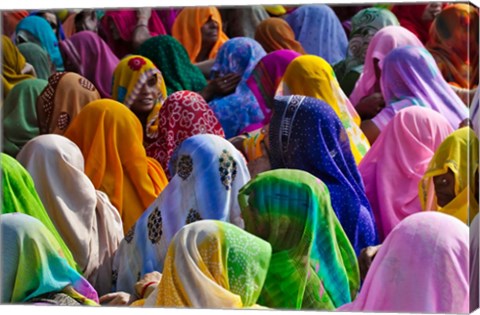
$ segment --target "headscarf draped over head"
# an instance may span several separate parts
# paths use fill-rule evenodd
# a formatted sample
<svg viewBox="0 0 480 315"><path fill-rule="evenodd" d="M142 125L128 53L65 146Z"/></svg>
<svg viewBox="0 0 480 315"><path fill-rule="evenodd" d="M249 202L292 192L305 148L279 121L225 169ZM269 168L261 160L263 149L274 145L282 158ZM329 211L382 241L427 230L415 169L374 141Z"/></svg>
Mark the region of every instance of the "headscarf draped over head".
<svg viewBox="0 0 480 315"><path fill-rule="evenodd" d="M41 79L48 80L48 79L52 73L52 63L48 54L40 45L31 42L28 42L17 45L19 51L25 58L26 62L32 65L35 70L36 78Z"/></svg>
<svg viewBox="0 0 480 315"><path fill-rule="evenodd" d="M208 59L215 59L218 51L223 44L229 39L223 31L222 19L220 13L216 7L184 7L176 18L172 28L172 36L178 40L185 48L189 56L191 62L195 64L202 45L202 36L201 29L203 25L211 19L218 24L218 36L217 41L211 50L208 56Z"/></svg>
<svg viewBox="0 0 480 315"><path fill-rule="evenodd" d="M380 241L383 241L393 228L402 220L413 213L420 212L421 208L418 191L418 185L435 151L442 142L453 130L445 117L429 108L413 106L399 111L382 132L362 161L359 166L359 170L362 177L366 193L374 214Z"/></svg>
<svg viewBox="0 0 480 315"><path fill-rule="evenodd" d="M57 38L49 23L42 17L31 15L21 20L16 28L16 43L27 42L34 42L42 46L48 53L52 61L56 67L56 71L63 71L64 69L63 60L61 55Z"/></svg>
<svg viewBox="0 0 480 315"><path fill-rule="evenodd" d="M342 60L346 57L348 42L347 36L340 21L332 9L328 5L322 4L314 4L312 5L303 5L287 15L285 19L292 29L295 34L296 40L300 42L307 54L311 54L322 57L331 65L332 65Z"/></svg>
<svg viewBox="0 0 480 315"><path fill-rule="evenodd" d="M143 43L137 51L137 53L151 60L162 73L164 79L168 94L178 91L186 90L195 92L199 92L206 86L207 82L203 74L200 69L192 64L184 47L174 37L167 35L150 38Z"/></svg>
<svg viewBox="0 0 480 315"><path fill-rule="evenodd" d="M466 224L470 223L478 212L478 204L474 196L474 187L479 184L474 182L475 174L478 170L479 160L479 141L474 132L468 127L464 127L451 133L440 145L435 152L418 186L420 199L423 210L436 210L456 217ZM455 198L446 205L442 207L438 205L433 182L433 177L446 174L449 170L453 172L455 180L454 188Z"/></svg>
<svg viewBox="0 0 480 315"><path fill-rule="evenodd" d="M358 164L369 149L370 145L368 140L360 128L360 117L350 102L348 98L343 92L339 85L332 68L323 58L312 55L304 55L295 59L288 65L283 78L284 85L283 94L288 95L292 94L313 97L322 100L330 105L340 120L347 133L348 138L350 142L351 151L357 164Z"/></svg>
<svg viewBox="0 0 480 315"><path fill-rule="evenodd" d="M15 29L18 24L21 20L29 15L29 12L26 10L21 10L9 11L3 10L2 13L2 33L9 37L13 34L15 33Z"/></svg>
<svg viewBox="0 0 480 315"><path fill-rule="evenodd" d="M64 135L75 143L81 150L85 160L85 172L92 182L95 188L106 193L115 207L119 212L123 222L124 232L128 230L155 199L167 184L167 180L164 172L158 162L148 157L142 144L142 129L140 121L131 111L122 104L108 99L100 99L87 104L70 124Z"/></svg>
<svg viewBox="0 0 480 315"><path fill-rule="evenodd" d="M441 213L428 211L411 215L400 222L383 243L376 255L371 265L361 290L355 301L336 310L342 312L360 312L421 313L464 314L469 312L469 227L456 218Z"/></svg>
<svg viewBox="0 0 480 315"><path fill-rule="evenodd" d="M2 288L1 303L27 303L31 300L44 294L62 292L77 300L80 304L89 305L98 305L98 294L90 284L76 271L68 264L64 257L62 248L49 230L36 218L21 213L0 214L2 256L1 254Z"/></svg>
<svg viewBox="0 0 480 315"><path fill-rule="evenodd" d="M295 35L289 24L282 18L271 17L263 21L257 26L254 39L260 43L267 53L269 53L278 50L287 49L295 51L301 54L305 54L305 51L300 43L295 40Z"/></svg>
<svg viewBox="0 0 480 315"><path fill-rule="evenodd" d="M66 70L76 72L92 82L98 90L102 98L111 98L112 79L114 71L118 64L119 60L100 36L94 32L85 30L74 34L68 39L61 42L60 45L61 50L65 57L65 64Z"/></svg>
<svg viewBox="0 0 480 315"><path fill-rule="evenodd" d="M251 178L245 160L239 151L227 140L217 135L202 134L192 136L183 141L176 150L169 163L169 170L173 177L167 186L158 197L141 216L126 235L115 255L114 270L118 277L113 290L129 292L133 294L134 286L139 277L155 270L162 272L168 248L173 236L184 226L195 221L207 219L229 222L243 228L243 222L237 200L238 192Z"/></svg>
<svg viewBox="0 0 480 315"><path fill-rule="evenodd" d="M298 169L306 171L317 177L327 185L331 195L332 206L357 255L362 248L377 244L377 235L374 218L369 203L365 194L363 183L350 148L347 134L339 119L329 104L321 100L303 96L293 95L289 96L276 97L274 111L269 127L270 161L272 169L285 168Z"/></svg>
<svg viewBox="0 0 480 315"><path fill-rule="evenodd" d="M355 253L331 206L328 188L319 179L304 171L280 169L259 174L239 191L239 201L247 231L262 238L272 245L272 256L266 280L259 300L260 304L273 308L332 310L355 299L360 284L358 264Z"/></svg>
<svg viewBox="0 0 480 315"><path fill-rule="evenodd" d="M22 74L22 70L25 68L26 64L25 58L19 50L10 39L6 36L2 34L2 75L3 99L5 99L8 94L16 84L26 79L33 79L34 77L29 74Z"/></svg>
<svg viewBox="0 0 480 315"><path fill-rule="evenodd" d="M49 77L48 84L37 99L36 106L38 125L40 134L56 134L63 135L68 126L83 107L92 101L102 98L94 85L88 80L79 74L72 72L58 72Z"/></svg>
<svg viewBox="0 0 480 315"><path fill-rule="evenodd" d="M168 170L168 163L175 149L186 139L191 136L198 134L214 134L225 138L225 134L219 122L214 113L202 96L194 92L188 91L179 91L170 95L164 103L159 112L159 132L156 141L147 147L147 155L155 159L161 164L169 179L172 177Z"/></svg>

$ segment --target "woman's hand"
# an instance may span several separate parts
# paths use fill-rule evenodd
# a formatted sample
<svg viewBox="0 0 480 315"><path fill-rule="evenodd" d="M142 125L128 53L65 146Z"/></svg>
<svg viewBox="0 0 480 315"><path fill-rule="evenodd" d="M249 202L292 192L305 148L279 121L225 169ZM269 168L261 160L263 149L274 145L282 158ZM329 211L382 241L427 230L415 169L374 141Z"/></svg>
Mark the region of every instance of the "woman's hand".
<svg viewBox="0 0 480 315"><path fill-rule="evenodd" d="M380 245L374 246L369 246L361 250L361 252L358 259L361 279L364 280L371 265L377 253L381 246L381 243Z"/></svg>
<svg viewBox="0 0 480 315"><path fill-rule="evenodd" d="M162 274L156 271L154 271L144 275L142 279L138 281L135 285L135 291L137 295L141 298L146 298L155 288L159 283L162 277Z"/></svg>
<svg viewBox="0 0 480 315"><path fill-rule="evenodd" d="M118 291L120 292L115 292L106 294L100 297L99 300L100 304L104 305L115 306L124 306L129 305L135 300L134 296L122 291Z"/></svg>
<svg viewBox="0 0 480 315"><path fill-rule="evenodd" d="M373 94L366 96L359 101L355 108L359 115L362 120L366 120L371 119L377 115L385 106L385 102L382 93L374 93Z"/></svg>
<svg viewBox="0 0 480 315"><path fill-rule="evenodd" d="M208 102L212 100L216 96L225 96L230 94L234 92L238 85L241 80L241 76L235 73L229 73L222 77L215 78L209 81L207 85L200 93L204 98Z"/></svg>

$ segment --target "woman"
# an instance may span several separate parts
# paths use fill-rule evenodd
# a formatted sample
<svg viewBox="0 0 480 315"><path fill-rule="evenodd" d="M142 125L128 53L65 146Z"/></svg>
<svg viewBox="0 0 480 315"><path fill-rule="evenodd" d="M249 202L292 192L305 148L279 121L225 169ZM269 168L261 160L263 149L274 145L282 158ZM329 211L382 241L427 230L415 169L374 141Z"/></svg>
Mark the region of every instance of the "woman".
<svg viewBox="0 0 480 315"><path fill-rule="evenodd" d="M41 135L28 142L18 154L17 159L31 175L40 199L53 223L69 248L83 275L101 296L110 292L111 287L112 263L114 253L123 237L122 221L118 212L110 202L106 194L95 189L92 183L84 171L84 160L81 152L77 145L68 139L58 135Z"/></svg>
<svg viewBox="0 0 480 315"><path fill-rule="evenodd" d="M11 37L15 33L15 29L18 24L21 20L29 15L29 12L26 10L5 10L3 11L2 12L2 34L8 36L6 37Z"/></svg>
<svg viewBox="0 0 480 315"><path fill-rule="evenodd" d="M400 25L394 14L390 11L386 9L372 7L363 9L354 15L351 20L351 28L346 58L333 66L337 78L342 89L347 96L351 94L356 82L364 70L365 57L370 42L375 34L381 29L386 26L393 25Z"/></svg>
<svg viewBox="0 0 480 315"><path fill-rule="evenodd" d="M393 229L379 250L366 277L359 294L353 302L337 309L342 312L441 313L453 313L457 314L469 312L469 231L468 226L451 216L436 212L428 212L413 214L402 221Z"/></svg>
<svg viewBox="0 0 480 315"><path fill-rule="evenodd" d="M470 223L478 212L478 195L474 195L478 184L479 141L473 131L468 127L464 127L452 132L437 148L418 186L421 205L423 210L436 210L454 216L466 224Z"/></svg>
<svg viewBox="0 0 480 315"><path fill-rule="evenodd" d="M15 85L6 98L2 108L2 122L3 126L2 139L2 152L8 154L13 157L18 153L25 143L39 134L39 130L35 106L38 97L47 85L48 81L34 78L24 80Z"/></svg>
<svg viewBox="0 0 480 315"><path fill-rule="evenodd" d="M155 142L154 142L146 148L147 156L154 158L160 163L166 174L169 181L172 177L168 169L168 164L172 155L175 150L183 141L191 136L198 134L215 134L225 139L225 135L220 123L211 109L203 98L199 94L189 91L179 91L170 95L166 100L159 112L159 117L158 136Z"/></svg>
<svg viewBox="0 0 480 315"><path fill-rule="evenodd" d="M162 73L158 70L152 62L148 59L139 55L129 55L121 60L114 72L113 77L112 98L129 108L141 122L143 133L143 140L146 147L155 140L158 134L158 113L164 101L167 97L167 91Z"/></svg>
<svg viewBox="0 0 480 315"><path fill-rule="evenodd" d="M268 307L278 309L301 309L332 310L355 299L359 286L359 272L355 253L331 206L328 187L318 179L305 171L280 169L259 174L240 191L239 198L246 231L251 233L269 242L272 247L272 257L263 289L258 302Z"/></svg>
<svg viewBox="0 0 480 315"><path fill-rule="evenodd" d="M62 248L52 234L39 220L27 215L16 213L0 215L2 250L2 288L1 303L23 303L39 305L57 305L70 306L89 305L94 306L98 305L98 295L90 284L77 272L68 265L62 254Z"/></svg>
<svg viewBox="0 0 480 315"><path fill-rule="evenodd" d="M262 5L249 5L251 6L220 7L219 11L220 11L223 23L223 29L228 38L239 37L245 37L254 38L254 36L256 29L261 22L269 18L269 15Z"/></svg>
<svg viewBox="0 0 480 315"><path fill-rule="evenodd" d="M126 235L115 256L114 263L114 268L117 280L113 287L118 291L123 291L134 294L134 285L144 274L154 271L164 272L165 260L168 247L174 235L185 225L200 220L209 219L229 222L243 228L243 224L237 199L238 192L250 179L245 161L240 153L227 140L215 135L203 134L193 136L183 141L175 152L169 164L170 173L173 177L166 188L141 216Z"/></svg>
<svg viewBox="0 0 480 315"><path fill-rule="evenodd" d="M227 139L238 135L243 129L251 124L262 121L264 118L263 114L254 96L248 87L246 82L254 68L261 58L266 55L264 50L259 43L252 39L244 37L237 37L227 41L220 49L212 67L212 74L213 78L217 78L225 77L230 73L235 73L242 77L233 93L225 96L217 96L208 103L218 118L225 132Z"/></svg>
<svg viewBox="0 0 480 315"><path fill-rule="evenodd" d="M73 35L60 43L60 47L65 63L65 67L66 71L76 72L84 77L93 83L99 92L102 98L111 98L112 90L112 79L114 71L120 61L111 50L109 46L95 33L91 31L82 31Z"/></svg>
<svg viewBox="0 0 480 315"><path fill-rule="evenodd" d="M37 99L36 106L36 110L39 130L40 134L56 134L63 135L72 120L76 117L83 107L92 101L102 98L94 85L90 81L78 74L71 72L58 72L49 77L47 85Z"/></svg>
<svg viewBox="0 0 480 315"><path fill-rule="evenodd" d="M27 79L31 79L35 78L35 72L32 72L32 66L26 62L25 58L19 50L10 39L6 36L2 34L2 73L3 101L16 84L22 81Z"/></svg>
<svg viewBox="0 0 480 315"><path fill-rule="evenodd" d="M54 67L47 52L39 45L34 43L27 43L18 44L18 49L25 58L26 62L32 66L34 70L35 74L37 78L47 80L54 71Z"/></svg>
<svg viewBox="0 0 480 315"><path fill-rule="evenodd" d="M331 194L332 206L357 255L362 248L377 244L377 235L374 218L371 208L365 193L364 186L351 151L347 134L342 124L330 105L318 99L302 96L293 95L289 96L278 97L275 102L273 114L269 128L269 135L266 147L268 152L272 169L285 168L298 169L306 171L317 177L326 184Z"/></svg>
<svg viewBox="0 0 480 315"><path fill-rule="evenodd" d="M305 54L305 51L300 43L295 40L295 35L289 24L282 18L271 17L262 21L256 28L254 39L261 44L267 53L274 52L272 51L287 49L295 51L300 54Z"/></svg>
<svg viewBox="0 0 480 315"><path fill-rule="evenodd" d="M331 66L345 58L347 52L348 40L344 30L338 18L330 7L324 4L314 4L312 5L303 5L296 9L285 17L285 21L289 24L295 34L296 40L300 42L306 53L318 56L324 58Z"/></svg>
<svg viewBox="0 0 480 315"><path fill-rule="evenodd" d="M85 172L92 182L95 188L107 194L111 202L118 211L122 219L125 234L135 222L154 200L167 184L167 179L160 165L153 159L147 157L142 142L142 133L141 124L134 114L123 105L115 101L101 98L86 105L70 124L64 135L76 144L80 148L85 160Z"/></svg>
<svg viewBox="0 0 480 315"><path fill-rule="evenodd" d="M470 307L469 309L470 313L472 313L479 308L480 293L480 289L479 285L480 275L479 271L480 265L479 256L480 244L479 240L480 236L480 220L477 214L471 224L470 237L469 263L470 269L469 279L470 295L469 303Z"/></svg>
<svg viewBox="0 0 480 315"><path fill-rule="evenodd" d="M351 151L357 164L359 163L370 148L370 144L360 128L360 118L348 98L341 89L335 77L333 69L325 60L320 57L312 55L305 55L297 58L288 65L283 78L283 95L302 95L316 98L324 101L331 106L342 123L347 133L350 144Z"/></svg>
<svg viewBox="0 0 480 315"><path fill-rule="evenodd" d="M421 211L420 198L418 191L418 186L434 153L442 142L453 130L445 117L431 109L417 106L412 106L399 111L382 132L358 167L365 186L365 192L374 214L380 241L384 240L395 226L409 215Z"/></svg>

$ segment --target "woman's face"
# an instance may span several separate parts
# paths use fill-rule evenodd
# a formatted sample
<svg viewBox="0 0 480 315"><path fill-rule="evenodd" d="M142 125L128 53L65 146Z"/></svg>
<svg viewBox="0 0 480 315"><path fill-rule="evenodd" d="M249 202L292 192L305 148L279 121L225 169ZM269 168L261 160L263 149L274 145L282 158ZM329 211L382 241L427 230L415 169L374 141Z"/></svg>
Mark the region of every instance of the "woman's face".
<svg viewBox="0 0 480 315"><path fill-rule="evenodd" d="M136 99L131 106L131 110L135 113L150 113L156 104L161 92L159 89L157 84L158 80L157 74L153 74L152 76L147 79L140 91Z"/></svg>
<svg viewBox="0 0 480 315"><path fill-rule="evenodd" d="M442 8L442 3L440 2L433 2L428 4L423 13L422 18L423 21L433 21L436 16L441 12Z"/></svg>
<svg viewBox="0 0 480 315"><path fill-rule="evenodd" d="M210 16L210 18L201 28L202 39L202 43L209 44L214 44L218 39L219 27L217 23Z"/></svg>
<svg viewBox="0 0 480 315"><path fill-rule="evenodd" d="M456 197L455 190L455 177L453 172L449 169L447 173L433 177L433 181L436 195L437 199L437 203L440 207L444 207L449 203Z"/></svg>

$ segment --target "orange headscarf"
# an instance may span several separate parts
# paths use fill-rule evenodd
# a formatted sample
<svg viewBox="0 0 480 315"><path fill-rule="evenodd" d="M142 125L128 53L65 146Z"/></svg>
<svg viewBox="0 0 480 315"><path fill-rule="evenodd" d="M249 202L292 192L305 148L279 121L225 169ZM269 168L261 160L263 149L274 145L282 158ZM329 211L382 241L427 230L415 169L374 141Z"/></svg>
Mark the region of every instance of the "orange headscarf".
<svg viewBox="0 0 480 315"><path fill-rule="evenodd" d="M2 34L2 74L3 96L4 99L13 87L19 82L26 79L32 79L33 76L26 74L22 74L21 72L24 68L26 64L26 61L24 57L10 39L6 36Z"/></svg>
<svg viewBox="0 0 480 315"><path fill-rule="evenodd" d="M2 12L2 16L3 22L2 21L3 28L2 33L8 36L12 35L15 31L16 27L20 20L21 20L29 15L29 12L25 10L20 10L18 11L6 11Z"/></svg>
<svg viewBox="0 0 480 315"><path fill-rule="evenodd" d="M146 156L146 152L142 144L142 126L137 117L124 105L116 101L108 99L101 99L92 102L85 106L71 123L64 135L78 145L85 159L85 172L92 182L96 189L106 193L112 203L118 210L122 219L125 234L146 209L156 198L168 183L165 173L157 161Z"/></svg>
<svg viewBox="0 0 480 315"><path fill-rule="evenodd" d="M285 49L289 49L297 52L301 54L306 54L302 46L299 42L295 40L295 35L289 24L282 18L277 18L273 17L262 21L257 27L254 39L260 43L263 47L267 53L277 50Z"/></svg>
<svg viewBox="0 0 480 315"><path fill-rule="evenodd" d="M196 63L196 59L201 49L202 43L202 39L201 28L210 18L218 24L218 37L217 41L211 50L208 59L214 59L221 45L229 39L223 31L222 21L221 16L217 8L213 7L185 7L176 18L172 28L172 36L180 42L185 48L189 56L192 63Z"/></svg>

